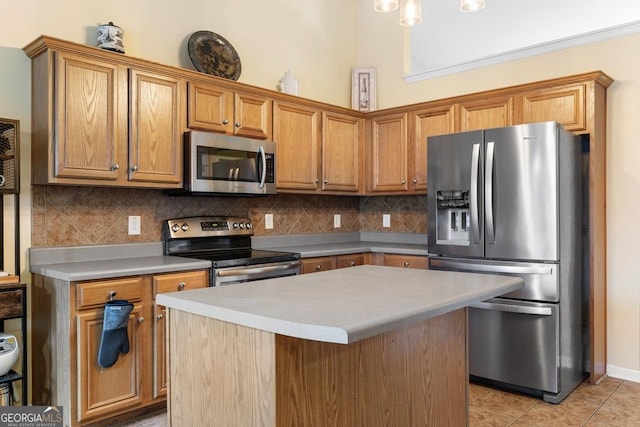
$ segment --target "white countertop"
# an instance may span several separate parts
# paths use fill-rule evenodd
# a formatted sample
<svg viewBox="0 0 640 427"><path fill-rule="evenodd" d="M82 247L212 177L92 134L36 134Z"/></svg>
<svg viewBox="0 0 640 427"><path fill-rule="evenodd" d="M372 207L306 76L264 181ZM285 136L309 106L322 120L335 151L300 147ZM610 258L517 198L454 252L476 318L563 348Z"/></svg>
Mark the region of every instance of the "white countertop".
<svg viewBox="0 0 640 427"><path fill-rule="evenodd" d="M523 280L516 277L413 269L365 265L361 266L232 285L161 294L157 296L156 303L170 308L279 334L310 340L347 344L394 329L402 325L436 316L496 296L518 289L523 286Z"/></svg>

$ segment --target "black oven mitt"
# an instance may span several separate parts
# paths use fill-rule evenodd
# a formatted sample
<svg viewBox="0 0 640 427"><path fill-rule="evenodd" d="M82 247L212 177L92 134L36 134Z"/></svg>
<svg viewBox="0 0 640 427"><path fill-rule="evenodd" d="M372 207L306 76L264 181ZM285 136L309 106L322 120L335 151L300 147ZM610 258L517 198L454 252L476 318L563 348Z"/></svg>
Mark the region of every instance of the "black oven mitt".
<svg viewBox="0 0 640 427"><path fill-rule="evenodd" d="M134 305L126 300L112 300L107 303L105 307L102 334L98 354L98 363L101 367L106 368L113 366L116 362L120 353L125 354L129 352L129 343L127 327L129 317Z"/></svg>

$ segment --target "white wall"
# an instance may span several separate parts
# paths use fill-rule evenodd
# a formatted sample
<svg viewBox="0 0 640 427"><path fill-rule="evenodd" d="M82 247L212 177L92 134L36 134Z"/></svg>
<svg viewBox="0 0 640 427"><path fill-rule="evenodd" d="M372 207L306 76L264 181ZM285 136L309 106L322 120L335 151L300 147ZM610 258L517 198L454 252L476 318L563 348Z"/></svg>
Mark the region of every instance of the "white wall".
<svg viewBox="0 0 640 427"><path fill-rule="evenodd" d="M636 34L529 58L430 80L407 84L402 79L403 72L409 70L402 63L408 45L403 43L405 32L394 19L373 12L368 0L360 0L360 64L377 66L379 89L378 107L384 108L459 95L598 70L605 72L615 80L607 91L607 242L608 262L607 279L608 285L607 294L608 374L640 382L640 276L637 256L640 252L640 229L637 225L640 200L637 196L640 186L640 145L637 140L640 133L640 58L637 47L640 43L640 34Z"/></svg>

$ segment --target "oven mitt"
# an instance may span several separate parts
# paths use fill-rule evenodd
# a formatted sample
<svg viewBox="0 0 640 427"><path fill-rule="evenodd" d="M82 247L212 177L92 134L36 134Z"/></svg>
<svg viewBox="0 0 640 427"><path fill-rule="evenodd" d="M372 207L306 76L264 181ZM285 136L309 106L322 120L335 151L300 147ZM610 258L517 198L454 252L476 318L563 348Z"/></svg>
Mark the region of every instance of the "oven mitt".
<svg viewBox="0 0 640 427"><path fill-rule="evenodd" d="M123 354L129 353L129 343L127 327L130 315L134 305L126 300L113 300L106 303L104 314L103 326L100 344L98 354L98 363L101 367L106 368L110 367L116 363L120 352Z"/></svg>

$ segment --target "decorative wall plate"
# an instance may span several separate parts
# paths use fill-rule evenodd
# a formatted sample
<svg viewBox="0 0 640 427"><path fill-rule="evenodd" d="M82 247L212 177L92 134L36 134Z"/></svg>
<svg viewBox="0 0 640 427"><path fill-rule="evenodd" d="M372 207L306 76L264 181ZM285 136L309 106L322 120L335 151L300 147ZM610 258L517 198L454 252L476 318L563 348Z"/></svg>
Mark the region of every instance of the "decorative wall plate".
<svg viewBox="0 0 640 427"><path fill-rule="evenodd" d="M188 44L188 49L191 60L197 70L202 72L220 77L236 80L240 77L241 71L241 62L237 52L231 44L223 37L211 31L196 31L190 38Z"/></svg>

